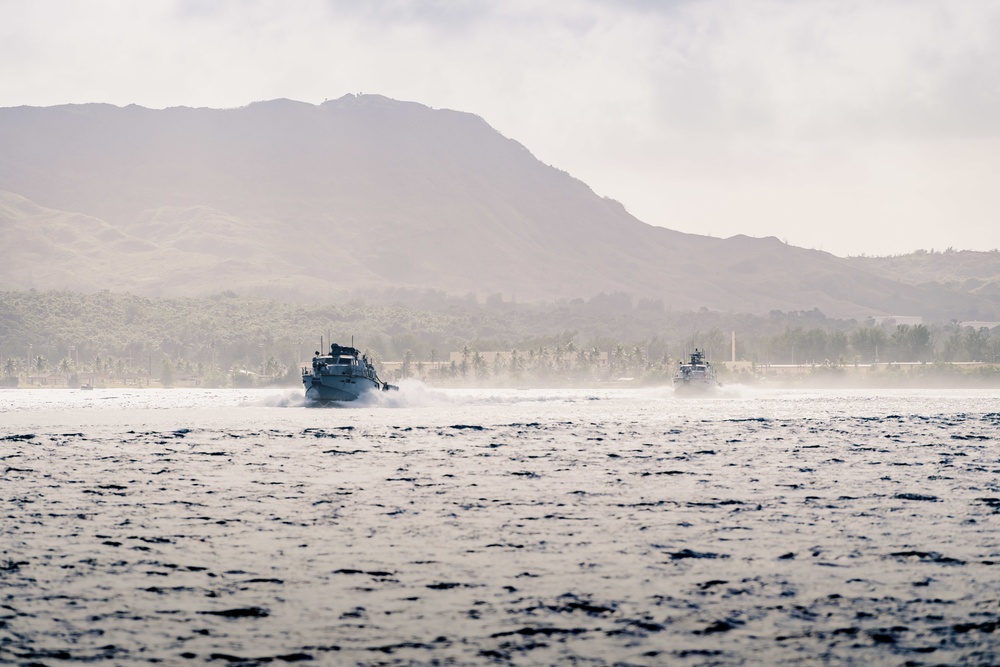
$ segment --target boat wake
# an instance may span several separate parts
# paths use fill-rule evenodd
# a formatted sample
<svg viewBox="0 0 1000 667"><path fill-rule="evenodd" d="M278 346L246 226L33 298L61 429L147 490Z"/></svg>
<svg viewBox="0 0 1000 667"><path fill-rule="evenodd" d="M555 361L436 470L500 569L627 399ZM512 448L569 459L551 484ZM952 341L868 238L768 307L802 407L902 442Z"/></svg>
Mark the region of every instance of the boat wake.
<svg viewBox="0 0 1000 667"><path fill-rule="evenodd" d="M398 390L368 392L355 401L340 404L341 407L370 407L393 408L434 407L454 404L455 400L444 392L430 388L425 383L415 379L405 379L397 382Z"/></svg>
<svg viewBox="0 0 1000 667"><path fill-rule="evenodd" d="M290 407L359 409L357 408L387 408L391 409L424 408L473 405L492 406L545 403L574 403L583 400L588 401L603 400L607 398L604 392L596 391L591 395L582 398L573 390L528 390L494 389L447 390L435 389L416 379L406 379L398 382L398 390L366 392L354 401L319 401L308 398L299 390L289 390L283 394L270 396L251 404L262 407Z"/></svg>
<svg viewBox="0 0 1000 667"><path fill-rule="evenodd" d="M613 391L598 388L583 396L578 390L548 389L486 389L446 390L434 388L417 379L406 379L398 382L398 390L366 392L355 401L318 401L307 398L301 390L288 390L281 394L272 395L245 404L260 407L300 408L336 408L343 409L376 408L399 409L456 406L495 406L558 403L576 403L609 400L619 395ZM691 396L679 394L671 387L647 387L624 390L637 400L687 400L691 398L699 399L736 399L756 396L755 388L745 385L731 384L722 386L710 393Z"/></svg>
<svg viewBox="0 0 1000 667"><path fill-rule="evenodd" d="M452 404L456 401L443 392L432 389L419 380L408 379L398 382L398 390L364 392L358 399L351 401L317 401L306 397L301 390L291 390L281 395L269 397L259 404L267 407L341 408L346 409L369 408L397 408L436 407Z"/></svg>
<svg viewBox="0 0 1000 667"><path fill-rule="evenodd" d="M313 403L313 402L305 398L303 391L300 389L288 389L284 393L263 397L258 400L245 402L241 405L256 407L276 407L280 408L293 407L306 407Z"/></svg>

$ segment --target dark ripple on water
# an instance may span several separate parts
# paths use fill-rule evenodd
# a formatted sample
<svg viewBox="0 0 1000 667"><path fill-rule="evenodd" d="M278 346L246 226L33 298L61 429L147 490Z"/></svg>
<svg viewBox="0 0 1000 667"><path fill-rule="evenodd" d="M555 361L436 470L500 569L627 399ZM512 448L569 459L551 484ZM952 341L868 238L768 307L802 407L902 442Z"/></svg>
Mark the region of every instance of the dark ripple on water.
<svg viewBox="0 0 1000 667"><path fill-rule="evenodd" d="M544 422L429 426L230 430L180 429L163 432L6 433L0 436L4 540L0 557L0 663L30 665L212 662L244 665L304 662L369 665L492 664L503 665L998 664L1000 569L997 415L889 416L889 418L690 420L662 430L636 422Z"/></svg>

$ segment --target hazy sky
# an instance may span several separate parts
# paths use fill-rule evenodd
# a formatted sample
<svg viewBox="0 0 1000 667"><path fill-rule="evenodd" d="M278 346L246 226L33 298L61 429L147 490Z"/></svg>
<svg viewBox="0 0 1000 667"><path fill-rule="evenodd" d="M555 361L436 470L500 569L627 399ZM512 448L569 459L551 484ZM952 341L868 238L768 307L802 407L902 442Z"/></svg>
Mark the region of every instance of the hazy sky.
<svg viewBox="0 0 1000 667"><path fill-rule="evenodd" d="M476 114L550 164L571 173L648 223L700 234L770 236L841 255L899 253L921 248L991 249L1000 246L1000 0L294 0L0 0L0 107L106 101L118 105L232 107L282 97L314 103L363 91Z"/></svg>

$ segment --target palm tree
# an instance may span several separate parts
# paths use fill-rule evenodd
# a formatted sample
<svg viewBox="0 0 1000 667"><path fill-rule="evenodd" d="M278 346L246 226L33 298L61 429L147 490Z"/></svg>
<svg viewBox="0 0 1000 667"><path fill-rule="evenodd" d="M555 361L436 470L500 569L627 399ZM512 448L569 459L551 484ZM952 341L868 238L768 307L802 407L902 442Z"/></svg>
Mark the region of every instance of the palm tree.
<svg viewBox="0 0 1000 667"><path fill-rule="evenodd" d="M469 368L469 360L471 353L471 351L466 343L463 347L461 351L462 356L462 360L458 370L463 378L467 376Z"/></svg>
<svg viewBox="0 0 1000 667"><path fill-rule="evenodd" d="M504 369L504 362L500 352L498 350L495 354L493 365L493 374L495 378L500 378Z"/></svg>
<svg viewBox="0 0 1000 667"><path fill-rule="evenodd" d="M160 380L163 387L173 387L174 371L174 366L169 357L163 357L161 364L161 375Z"/></svg>
<svg viewBox="0 0 1000 667"><path fill-rule="evenodd" d="M645 351L641 346L637 345L633 347L631 354L631 361L635 371L634 375L640 375L643 367L645 364Z"/></svg>
<svg viewBox="0 0 1000 667"><path fill-rule="evenodd" d="M517 349L511 350L509 366L511 375L514 379L519 379L523 368L523 361L519 355Z"/></svg>
<svg viewBox="0 0 1000 667"><path fill-rule="evenodd" d="M626 366L627 361L625 348L621 344L617 344L613 349L609 365L612 375L615 375Z"/></svg>
<svg viewBox="0 0 1000 667"><path fill-rule="evenodd" d="M489 368L484 357L477 351L474 355L472 360L473 366L476 376L480 379L487 378L489 375Z"/></svg>

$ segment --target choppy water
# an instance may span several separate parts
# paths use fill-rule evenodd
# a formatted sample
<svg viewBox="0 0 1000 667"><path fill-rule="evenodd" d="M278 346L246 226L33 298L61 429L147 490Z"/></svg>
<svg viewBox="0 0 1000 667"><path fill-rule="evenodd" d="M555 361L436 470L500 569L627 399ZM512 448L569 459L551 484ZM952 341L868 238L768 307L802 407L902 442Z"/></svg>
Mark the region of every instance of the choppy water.
<svg viewBox="0 0 1000 667"><path fill-rule="evenodd" d="M451 665L992 665L1000 663L1000 395L996 392L776 392L730 389L718 398L678 400L669 389L581 391L438 391L413 383L364 405L329 409L303 407L300 391L0 390L0 664L238 664Z"/></svg>

